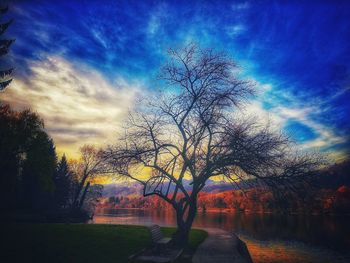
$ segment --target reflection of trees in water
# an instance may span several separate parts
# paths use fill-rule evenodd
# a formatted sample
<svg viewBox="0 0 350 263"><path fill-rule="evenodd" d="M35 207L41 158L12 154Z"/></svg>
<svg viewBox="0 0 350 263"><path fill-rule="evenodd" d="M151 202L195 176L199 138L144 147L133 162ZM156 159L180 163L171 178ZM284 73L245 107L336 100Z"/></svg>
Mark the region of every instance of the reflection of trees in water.
<svg viewBox="0 0 350 263"><path fill-rule="evenodd" d="M302 241L310 244L329 247L338 250L344 250L348 248L350 243L350 238L344 234L349 232L350 228L347 222L348 218L344 217L316 216L305 215L291 216L267 214L255 214L237 213L233 214L219 213L207 213L198 216L195 226L205 227L220 227L228 230L232 230L237 233L250 236L260 240L269 240Z"/></svg>

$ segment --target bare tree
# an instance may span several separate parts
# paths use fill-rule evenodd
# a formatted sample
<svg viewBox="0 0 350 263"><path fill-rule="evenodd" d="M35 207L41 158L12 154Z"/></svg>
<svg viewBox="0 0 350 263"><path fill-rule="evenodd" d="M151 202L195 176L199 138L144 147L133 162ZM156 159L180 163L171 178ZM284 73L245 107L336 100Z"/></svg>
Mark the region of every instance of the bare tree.
<svg viewBox="0 0 350 263"><path fill-rule="evenodd" d="M226 55L209 50L201 50L193 44L177 51L169 50L170 60L161 70L161 78L170 88L163 94L157 94L157 97L143 102L130 114L125 133L117 144L108 148L104 155L114 172L126 178L135 180L144 185L144 195L158 195L173 206L176 212L178 229L173 237L174 245L185 246L188 241L188 235L197 211L197 195L203 188L209 178L220 176L235 184L242 180L256 178L263 180L269 185L293 182L313 173L319 162L310 156L291 154L288 140L251 120L243 121L234 117L234 110L244 106L248 98L254 94L254 87L249 82L238 79L235 75L238 66ZM185 179L191 181L189 190L183 183ZM151 172L147 180L142 169Z"/></svg>
<svg viewBox="0 0 350 263"><path fill-rule="evenodd" d="M78 178L77 177L78 182L77 187L74 194L73 201L73 208L80 210L82 207L91 184L91 180L101 172L102 173L103 162L101 158L101 151L97 150L97 149L90 145L84 145L80 150L81 156L79 160L70 163L72 169Z"/></svg>

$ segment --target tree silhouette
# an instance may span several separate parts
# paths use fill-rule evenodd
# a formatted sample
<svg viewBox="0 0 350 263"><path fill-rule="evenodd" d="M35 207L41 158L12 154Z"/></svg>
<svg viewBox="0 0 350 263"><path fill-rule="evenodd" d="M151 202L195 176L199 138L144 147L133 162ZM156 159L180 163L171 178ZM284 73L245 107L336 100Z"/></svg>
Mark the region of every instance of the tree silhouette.
<svg viewBox="0 0 350 263"><path fill-rule="evenodd" d="M0 91L4 90L11 82L12 80L11 75L13 71L13 68L7 68L5 69L0 69ZM12 44L15 40L13 39L2 39L1 37L0 42L0 57L5 56L9 51L9 49ZM7 29L12 22L12 20L9 21L4 23L0 23L0 37L4 34ZM4 15L7 11L8 9L7 7L5 8L1 8L0 11L0 16Z"/></svg>
<svg viewBox="0 0 350 263"><path fill-rule="evenodd" d="M63 155L60 161L57 166L56 172L54 177L55 187L55 203L58 207L59 208L67 208L69 205L70 198L72 193L71 192L72 186L74 182L73 181L73 175L70 169L65 155Z"/></svg>
<svg viewBox="0 0 350 263"><path fill-rule="evenodd" d="M2 188L0 195L2 201L1 208L8 209L28 208L33 209L44 209L48 207L54 191L54 185L53 178L57 163L55 149L52 139L47 134L44 129L44 123L37 114L29 110L19 111L14 111L7 105L0 105L0 181Z"/></svg>
<svg viewBox="0 0 350 263"><path fill-rule="evenodd" d="M144 186L144 196L157 195L170 204L176 212L177 230L173 237L174 245L185 246L188 241L188 235L197 211L197 197L209 178L221 177L235 184L243 180L257 178L270 186L284 184L294 188L297 182L313 174L319 164L319 160L312 155L299 155L292 152L288 139L271 131L268 126L263 126L252 120L244 120L235 114L238 109L247 105L247 99L255 93L255 87L247 81L241 80L236 76L237 66L228 56L210 49L203 50L191 44L182 49L169 51L170 60L161 70L160 79L170 87L166 92L142 101L130 115L126 125L125 133L115 146L111 146L105 151L104 156L113 171L122 177L137 181ZM189 189L184 187L184 178L191 181ZM145 171L150 171L150 175L146 180Z"/></svg>
<svg viewBox="0 0 350 263"><path fill-rule="evenodd" d="M73 203L73 208L80 210L83 206L91 184L91 179L92 179L102 171L103 163L101 157L100 159L101 152L90 145L84 145L80 150L81 156L80 160L72 163L72 168L76 175L79 176L76 190L74 194Z"/></svg>
<svg viewBox="0 0 350 263"><path fill-rule="evenodd" d="M24 194L22 201L23 207L35 210L46 210L50 208L54 194L55 187L54 182L54 176L57 163L57 158L53 141L43 129L27 138L27 139L30 144L26 151L26 157L23 163L22 182L21 184Z"/></svg>

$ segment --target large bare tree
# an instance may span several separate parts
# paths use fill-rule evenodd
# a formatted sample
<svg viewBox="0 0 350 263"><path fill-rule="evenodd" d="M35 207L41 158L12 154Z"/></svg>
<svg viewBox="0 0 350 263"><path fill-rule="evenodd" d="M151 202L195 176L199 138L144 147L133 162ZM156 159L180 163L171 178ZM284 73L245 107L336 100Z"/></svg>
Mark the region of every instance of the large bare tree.
<svg viewBox="0 0 350 263"><path fill-rule="evenodd" d="M182 49L169 51L170 58L168 63L162 68L160 76L164 84L170 86L153 98L142 101L130 115L126 127L125 133L117 144L108 148L105 152L105 156L114 171L121 176L137 181L144 185L144 196L157 195L172 205L176 212L178 229L173 237L174 245L185 246L188 241L188 235L197 211L197 197L209 178L222 177L235 184L245 179L257 178L264 181L266 185L276 185L287 182L291 185L313 172L317 167L318 161L307 155L297 155L290 152L289 142L284 136L275 133L251 120L249 121L236 118L238 109L247 105L247 99L254 94L254 86L236 77L237 65L226 55L209 49L203 50L191 44ZM184 185L184 180L190 180L190 189ZM146 172L150 173L147 177Z"/></svg>

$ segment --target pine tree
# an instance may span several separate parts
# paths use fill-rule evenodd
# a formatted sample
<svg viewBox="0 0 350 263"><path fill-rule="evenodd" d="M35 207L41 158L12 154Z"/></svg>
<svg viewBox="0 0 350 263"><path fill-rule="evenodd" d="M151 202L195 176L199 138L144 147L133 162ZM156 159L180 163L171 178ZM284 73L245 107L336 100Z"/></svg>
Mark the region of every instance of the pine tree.
<svg viewBox="0 0 350 263"><path fill-rule="evenodd" d="M54 180L55 182L55 197L56 205L60 208L65 208L68 206L70 194L72 175L65 155L63 155L59 163L58 164Z"/></svg>
<svg viewBox="0 0 350 263"><path fill-rule="evenodd" d="M12 68L8 68L6 69L0 69L0 91L2 91L10 84L12 80L11 75L14 69ZM12 44L15 40L13 39L0 39L0 57L2 57L6 55L9 51L9 49ZM0 38L4 34L7 29L12 22L12 20L9 21L4 23L0 23ZM7 7L5 8L0 8L0 16L4 15L7 11L8 9Z"/></svg>
<svg viewBox="0 0 350 263"><path fill-rule="evenodd" d="M69 172L70 172L69 169L67 161L65 154L64 153L58 165L57 170L58 174L59 174L65 177L68 176Z"/></svg>

